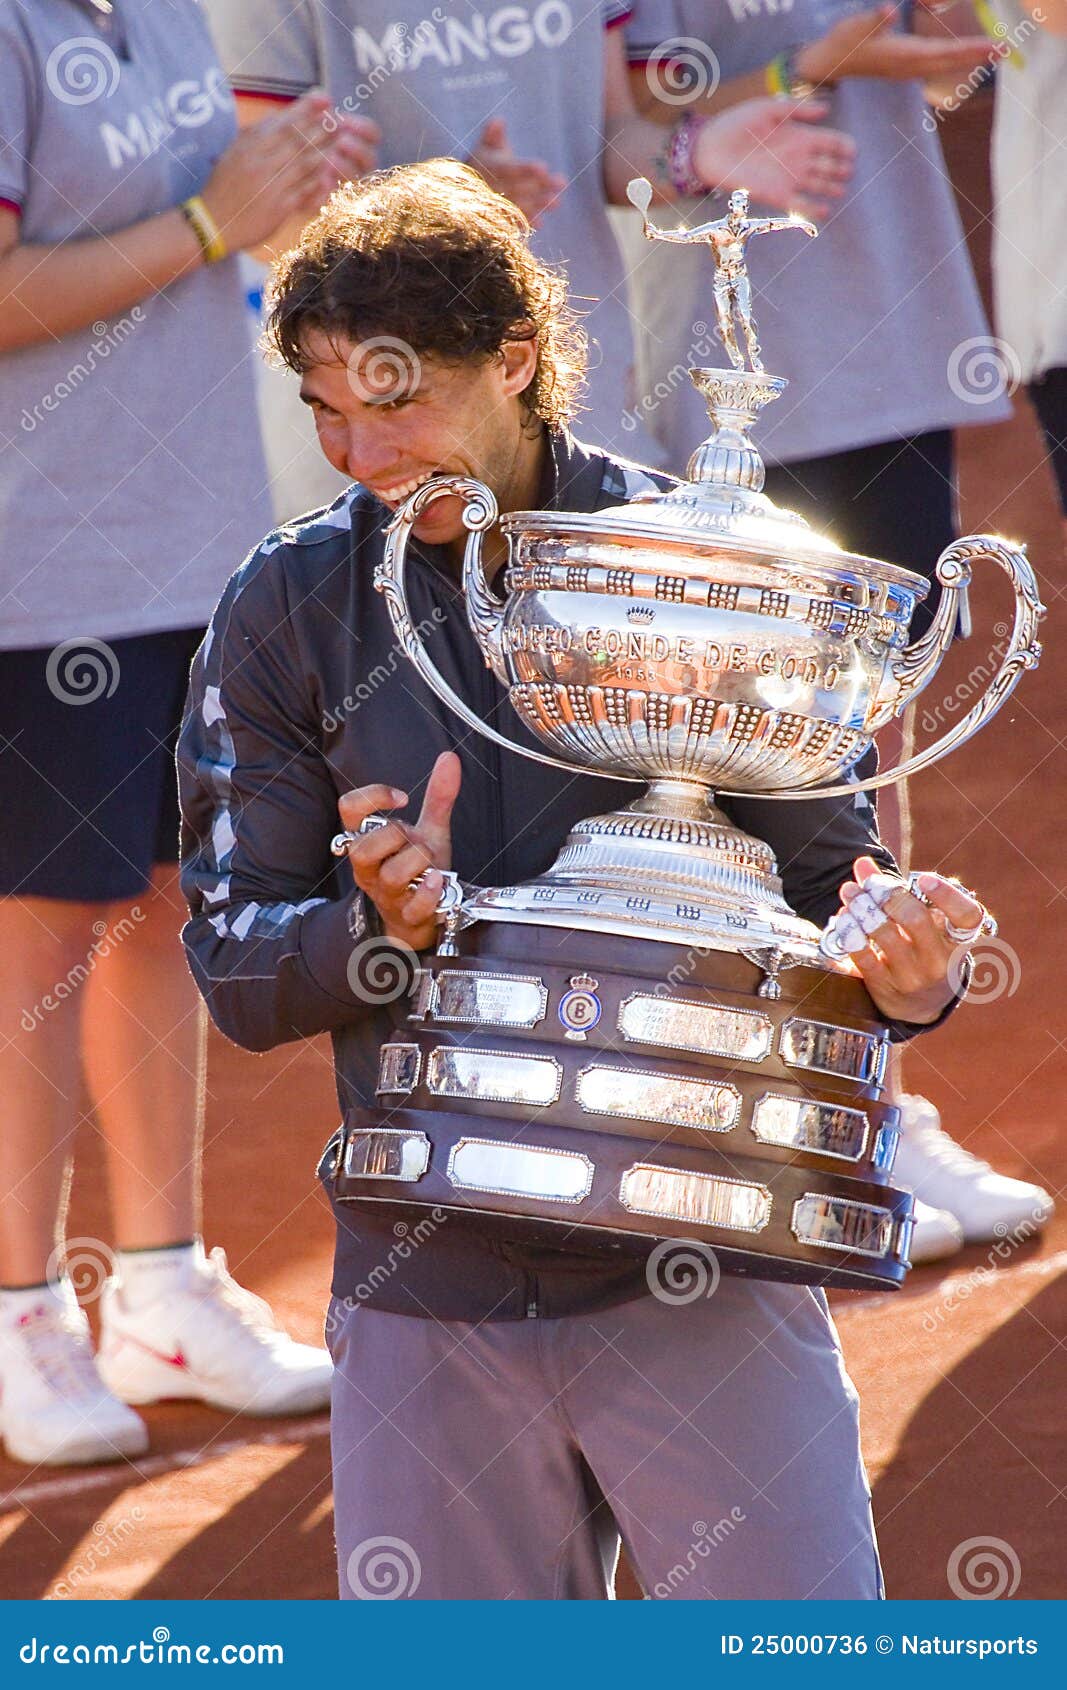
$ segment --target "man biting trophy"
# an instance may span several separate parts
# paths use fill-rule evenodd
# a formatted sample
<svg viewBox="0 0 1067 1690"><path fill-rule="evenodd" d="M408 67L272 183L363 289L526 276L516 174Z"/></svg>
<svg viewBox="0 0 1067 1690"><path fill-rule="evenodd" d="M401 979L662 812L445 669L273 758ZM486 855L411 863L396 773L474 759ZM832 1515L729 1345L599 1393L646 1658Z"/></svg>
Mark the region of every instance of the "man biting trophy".
<svg viewBox="0 0 1067 1690"><path fill-rule="evenodd" d="M715 424L682 484L583 447L570 431L584 359L562 276L533 258L524 216L463 165L438 161L387 171L337 192L275 272L270 334L301 382L326 458L353 483L333 505L271 533L232 578L196 662L180 749L188 960L219 1028L252 1051L329 1031L342 1117L318 1168L338 1224L328 1338L335 1365L331 1439L342 1597L605 1599L622 1539L646 1595L872 1600L883 1594L853 1388L826 1304L825 1283L898 1283L906 1271L910 1197L892 1188L893 1112L878 1102L886 1043L939 1025L965 990L967 950L992 921L975 896L940 873L900 879L850 770L878 726L931 677L950 636L939 623L920 649L906 642L917 577L844 554L766 501L749 424L782 385L758 370L696 371ZM966 721L974 732L1036 656L1037 603L1026 562L999 541L960 542L942 572L946 599L987 552L1012 578L1019 608L1001 674Z"/></svg>

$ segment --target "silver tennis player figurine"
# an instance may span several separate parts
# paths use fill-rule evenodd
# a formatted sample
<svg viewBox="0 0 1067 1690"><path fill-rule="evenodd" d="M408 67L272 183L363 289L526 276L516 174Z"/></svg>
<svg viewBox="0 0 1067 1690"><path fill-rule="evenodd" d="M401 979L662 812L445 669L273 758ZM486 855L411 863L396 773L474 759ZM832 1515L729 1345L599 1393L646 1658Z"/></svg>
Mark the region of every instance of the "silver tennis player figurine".
<svg viewBox="0 0 1067 1690"><path fill-rule="evenodd" d="M642 214L645 239L681 244L707 243L715 264L713 295L722 340L734 368L742 371L746 367L734 327L735 316L743 332L752 372L764 371L751 305L751 287L745 262L744 247L753 235L797 229L814 238L819 230L810 222L797 216L748 218L749 194L744 188L731 192L727 216L692 227L662 228L648 222L648 210L653 194L651 183L644 177L632 180L627 187L628 198Z"/></svg>

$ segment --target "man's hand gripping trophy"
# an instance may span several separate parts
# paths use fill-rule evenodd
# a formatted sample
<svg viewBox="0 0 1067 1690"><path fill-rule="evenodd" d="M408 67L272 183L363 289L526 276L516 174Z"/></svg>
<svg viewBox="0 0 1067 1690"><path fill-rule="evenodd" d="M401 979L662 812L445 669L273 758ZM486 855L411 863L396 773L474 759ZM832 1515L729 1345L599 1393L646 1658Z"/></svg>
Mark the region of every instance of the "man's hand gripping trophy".
<svg viewBox="0 0 1067 1690"><path fill-rule="evenodd" d="M733 367L741 371L746 367L734 327L735 315L744 335L751 370L764 371L751 305L751 289L744 257L745 244L752 235L796 229L814 238L819 232L814 224L797 216L748 218L748 190L738 189L730 194L728 215L693 227L662 228L648 222L648 210L653 194L651 183L643 176L628 183L627 196L642 215L645 238L679 244L707 242L715 264L713 292L720 333Z"/></svg>

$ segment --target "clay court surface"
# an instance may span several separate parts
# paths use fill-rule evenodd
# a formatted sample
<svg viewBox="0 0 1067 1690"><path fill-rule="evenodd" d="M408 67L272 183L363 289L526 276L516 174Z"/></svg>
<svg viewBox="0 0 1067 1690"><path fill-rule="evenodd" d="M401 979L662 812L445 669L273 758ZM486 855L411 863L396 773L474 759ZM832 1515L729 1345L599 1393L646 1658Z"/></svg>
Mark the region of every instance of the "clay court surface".
<svg viewBox="0 0 1067 1690"><path fill-rule="evenodd" d="M947 1030L912 1048L906 1075L910 1088L933 1096L956 1137L1007 1173L1037 1180L1060 1195L1060 1211L1042 1239L970 1249L944 1266L917 1270L897 1295L839 1294L832 1299L849 1366L862 1394L865 1445L889 1595L896 1598L948 1597L948 1557L964 1540L993 1537L1011 1546L1021 1568L1017 1598L1062 1598L1067 1588L1067 1446L1062 1425L1067 1356L1067 1147L1060 1116L1067 1069L1067 1018L1063 1012L1064 838L1067 833L1067 690L1063 683L1064 556L1059 521L1026 406L1008 426L972 429L963 439L964 526L969 532L991 528L1028 541L1048 608L1045 664L980 739L913 783L917 864L947 866L981 891L1001 918L1001 992L964 1009ZM4 1597L333 1598L335 1594L327 1415L287 1421L240 1420L203 1408L167 1404L148 1410L152 1452L134 1466L30 1470L0 1461L0 1592ZM317 1155L336 1121L329 1048L322 1042L253 1058L211 1036L205 1136L205 1238L224 1245L240 1280L267 1298L296 1337L319 1342L329 1281L333 1226L312 1174ZM918 707L936 709L980 665L987 674L1009 608L1000 575L973 594L976 635L947 662ZM89 1119L82 1128L69 1236L109 1239L99 1140ZM971 164L964 172L962 205L982 264L988 191ZM979 156L986 113L963 111L949 136L953 152ZM618 1594L638 1595L623 1566Z"/></svg>

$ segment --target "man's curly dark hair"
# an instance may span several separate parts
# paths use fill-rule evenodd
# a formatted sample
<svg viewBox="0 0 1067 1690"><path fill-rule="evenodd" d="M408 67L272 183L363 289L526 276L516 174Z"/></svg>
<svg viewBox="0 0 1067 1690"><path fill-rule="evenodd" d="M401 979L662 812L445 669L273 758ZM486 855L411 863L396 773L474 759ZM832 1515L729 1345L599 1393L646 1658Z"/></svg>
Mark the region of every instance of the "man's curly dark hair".
<svg viewBox="0 0 1067 1690"><path fill-rule="evenodd" d="M384 336L406 344L415 353L451 363L496 356L506 341L538 338L536 374L520 397L529 412L556 428L572 418L586 363L586 340L567 301L566 274L536 258L529 247L530 225L520 209L492 189L472 168L445 158L383 170L338 188L271 273L266 342L298 374L309 367L308 334L317 331L349 346Z"/></svg>

